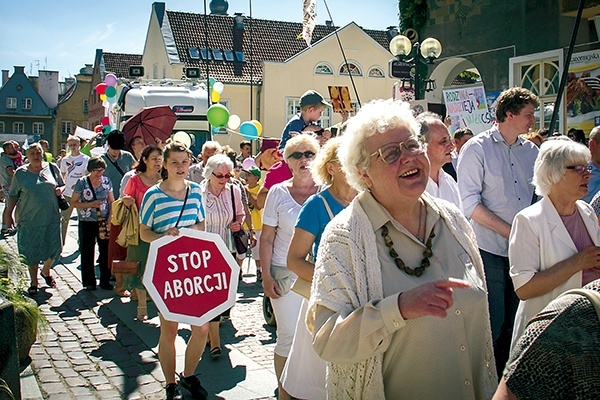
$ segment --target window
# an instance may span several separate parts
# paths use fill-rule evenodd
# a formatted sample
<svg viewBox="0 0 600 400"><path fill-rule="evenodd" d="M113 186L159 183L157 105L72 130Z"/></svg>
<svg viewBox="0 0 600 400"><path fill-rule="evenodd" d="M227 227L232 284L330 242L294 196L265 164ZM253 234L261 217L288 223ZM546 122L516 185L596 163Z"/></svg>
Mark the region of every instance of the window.
<svg viewBox="0 0 600 400"><path fill-rule="evenodd" d="M350 75L350 73L354 76L362 76L362 70L356 63L352 61L348 61L347 65L346 63L342 64L339 70L339 74L342 75Z"/></svg>
<svg viewBox="0 0 600 400"><path fill-rule="evenodd" d="M153 79L158 79L158 63L154 63L156 64L153 64Z"/></svg>
<svg viewBox="0 0 600 400"><path fill-rule="evenodd" d="M88 114L88 99L84 99L82 103L82 109L84 114Z"/></svg>
<svg viewBox="0 0 600 400"><path fill-rule="evenodd" d="M212 49L212 51L213 59L217 61L223 61L223 54L221 50L217 49Z"/></svg>
<svg viewBox="0 0 600 400"><path fill-rule="evenodd" d="M72 132L72 121L62 121L62 125L61 132L63 135L70 135Z"/></svg>
<svg viewBox="0 0 600 400"><path fill-rule="evenodd" d="M233 62L234 60L234 55L233 51L229 50L225 50L223 51L225 58L225 60L228 62Z"/></svg>
<svg viewBox="0 0 600 400"><path fill-rule="evenodd" d="M333 75L333 70L332 66L326 63L318 63L315 68L314 73L317 74Z"/></svg>
<svg viewBox="0 0 600 400"><path fill-rule="evenodd" d="M236 51L235 54L237 61L241 62L245 62L246 60L244 55L243 52L239 51Z"/></svg>
<svg viewBox="0 0 600 400"><path fill-rule="evenodd" d="M39 122L34 122L33 125L33 134L42 135L44 132L44 124Z"/></svg>
<svg viewBox="0 0 600 400"><path fill-rule="evenodd" d="M6 100L6 108L9 109L16 109L17 107L17 98L15 97L7 97Z"/></svg>
<svg viewBox="0 0 600 400"><path fill-rule="evenodd" d="M300 98L287 98L286 113L286 122L299 112L300 112ZM325 107L321 118L318 122L319 125L324 126L331 126L333 123L333 110L329 107Z"/></svg>
<svg viewBox="0 0 600 400"><path fill-rule="evenodd" d="M89 129L90 127L89 121L83 121L82 123L82 127L85 129Z"/></svg>
<svg viewBox="0 0 600 400"><path fill-rule="evenodd" d="M198 48L193 47L189 47L188 50L189 54L191 59L195 59L196 60L200 59L200 53L198 49Z"/></svg>
<svg viewBox="0 0 600 400"><path fill-rule="evenodd" d="M22 101L22 109L25 110L31 110L32 106L32 99L30 98L23 98Z"/></svg>
<svg viewBox="0 0 600 400"><path fill-rule="evenodd" d="M200 49L200 53L202 60L206 61L207 60L212 60L212 55L209 48L209 50L202 48L204 49Z"/></svg>
<svg viewBox="0 0 600 400"><path fill-rule="evenodd" d="M13 133L17 134L21 134L24 133L24 123L22 122L14 122L13 125Z"/></svg>
<svg viewBox="0 0 600 400"><path fill-rule="evenodd" d="M368 72L368 77L373 78L385 78L385 74L383 69L380 67L375 66L375 67L370 68Z"/></svg>
<svg viewBox="0 0 600 400"><path fill-rule="evenodd" d="M2 121L0 121L0 133L5 133L5 123Z"/></svg>

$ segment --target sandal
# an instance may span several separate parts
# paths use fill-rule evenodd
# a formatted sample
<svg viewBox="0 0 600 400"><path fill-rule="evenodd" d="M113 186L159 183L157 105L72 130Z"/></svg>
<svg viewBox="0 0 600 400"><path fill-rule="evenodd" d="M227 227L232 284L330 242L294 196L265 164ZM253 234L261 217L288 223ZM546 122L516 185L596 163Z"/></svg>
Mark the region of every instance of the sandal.
<svg viewBox="0 0 600 400"><path fill-rule="evenodd" d="M40 273L43 278L48 286L54 288L58 285L57 284L54 278L50 275L46 276L42 273Z"/></svg>
<svg viewBox="0 0 600 400"><path fill-rule="evenodd" d="M115 286L114 290L119 297L130 297L131 295L131 294L128 290L124 289L118 290Z"/></svg>
<svg viewBox="0 0 600 400"><path fill-rule="evenodd" d="M27 293L30 295L36 295L38 292L38 287L36 286L31 286L27 289Z"/></svg>
<svg viewBox="0 0 600 400"><path fill-rule="evenodd" d="M216 359L220 358L221 354L222 356L222 351L221 347L213 347L215 348L211 349L210 354L211 359L215 360Z"/></svg>
<svg viewBox="0 0 600 400"><path fill-rule="evenodd" d="M147 310L147 306L138 306L137 309L137 319L142 322L147 320L148 319Z"/></svg>

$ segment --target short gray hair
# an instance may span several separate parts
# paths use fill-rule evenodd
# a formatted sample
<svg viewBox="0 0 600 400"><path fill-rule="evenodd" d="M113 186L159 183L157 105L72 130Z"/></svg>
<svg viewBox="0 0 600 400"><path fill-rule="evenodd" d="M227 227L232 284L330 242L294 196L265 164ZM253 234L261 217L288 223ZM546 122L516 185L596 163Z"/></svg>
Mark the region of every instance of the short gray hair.
<svg viewBox="0 0 600 400"><path fill-rule="evenodd" d="M218 151L220 151L222 148L221 144L219 142L215 141L206 141L202 146L202 150L200 151L204 152L207 149L212 149Z"/></svg>
<svg viewBox="0 0 600 400"><path fill-rule="evenodd" d="M320 148L318 141L311 135L302 133L292 138L287 141L284 148L283 155L284 160L287 160L294 151L295 150L302 145L306 145L316 154Z"/></svg>
<svg viewBox="0 0 600 400"><path fill-rule="evenodd" d="M590 141L593 140L597 143L600 143L600 126L596 126L590 131L589 138Z"/></svg>
<svg viewBox="0 0 600 400"><path fill-rule="evenodd" d="M534 174L532 183L534 184L537 194L544 196L548 195L552 187L562 179L565 173L565 167L571 164L583 164L587 165L591 159L591 153L587 147L571 140L566 137L558 137L555 139L546 141L542 144L534 165Z"/></svg>
<svg viewBox="0 0 600 400"><path fill-rule="evenodd" d="M344 141L338 150L338 155L349 184L358 190L368 189L362 178L362 172L370 167L371 157L367 150L366 142L371 137L377 134L383 134L400 127L405 127L415 139L419 130L419 126L414 117L408 103L398 101L378 99L365 104L354 117L350 118L344 135Z"/></svg>
<svg viewBox="0 0 600 400"><path fill-rule="evenodd" d="M227 155L223 154L216 154L209 158L204 168L203 172L203 176L205 179L209 179L214 171L219 169L223 166L227 166L231 172L234 166L233 163Z"/></svg>
<svg viewBox="0 0 600 400"><path fill-rule="evenodd" d="M442 122L442 117L435 113L426 111L420 114L416 117L416 121L419 123L420 127L419 136L419 140L423 143L428 143L430 139L430 125L436 122Z"/></svg>

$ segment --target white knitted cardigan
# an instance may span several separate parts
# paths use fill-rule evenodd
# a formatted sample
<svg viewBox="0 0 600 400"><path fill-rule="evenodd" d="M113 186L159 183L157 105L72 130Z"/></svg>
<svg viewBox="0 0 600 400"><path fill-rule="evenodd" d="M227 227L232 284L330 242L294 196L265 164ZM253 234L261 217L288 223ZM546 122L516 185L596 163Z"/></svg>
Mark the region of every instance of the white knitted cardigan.
<svg viewBox="0 0 600 400"><path fill-rule="evenodd" d="M369 219L356 197L349 206L335 217L326 227L319 247L306 322L309 329L314 335L314 326L316 305L320 305L345 315L375 299L383 299L383 282L376 244L376 238ZM346 364L327 362L327 399L385 399L382 370L383 354L379 353L361 362ZM482 262L473 230L460 210L423 192L422 199L444 219L454 236L470 257L485 286L485 277ZM493 354L491 338L491 330L488 323L485 338L489 354ZM491 398L496 387L490 386L484 398ZM491 381L496 382L495 375Z"/></svg>

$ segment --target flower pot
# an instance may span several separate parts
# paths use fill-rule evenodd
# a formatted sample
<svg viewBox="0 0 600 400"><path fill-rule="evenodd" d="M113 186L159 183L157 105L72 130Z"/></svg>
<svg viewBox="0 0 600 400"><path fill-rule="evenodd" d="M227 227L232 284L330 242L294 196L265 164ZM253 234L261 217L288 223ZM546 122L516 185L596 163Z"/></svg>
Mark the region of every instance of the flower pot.
<svg viewBox="0 0 600 400"><path fill-rule="evenodd" d="M25 308L15 305L15 332L19 357L19 362L22 366L27 360L31 346L35 343L37 336L38 322L37 317L32 317ZM37 307L37 303L31 299L27 299L33 306Z"/></svg>

